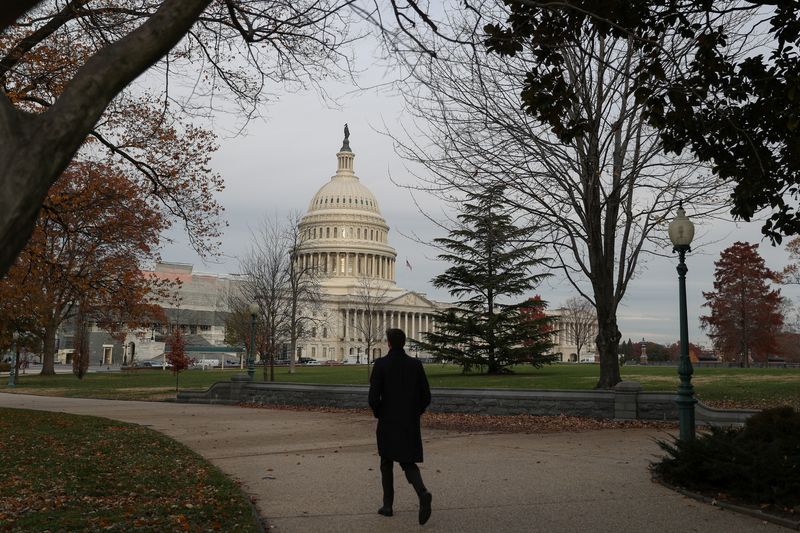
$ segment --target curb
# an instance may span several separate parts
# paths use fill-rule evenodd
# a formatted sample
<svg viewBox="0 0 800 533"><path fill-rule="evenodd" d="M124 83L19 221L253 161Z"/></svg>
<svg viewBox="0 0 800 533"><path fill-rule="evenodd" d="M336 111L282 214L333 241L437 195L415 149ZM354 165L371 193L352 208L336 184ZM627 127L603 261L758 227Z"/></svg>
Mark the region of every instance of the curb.
<svg viewBox="0 0 800 533"><path fill-rule="evenodd" d="M718 500L683 488L674 486L666 482L654 473L651 480L671 490L693 499L722 509L731 511L746 515L791 529L800 531L800 519L796 520L792 520L751 508Z"/></svg>

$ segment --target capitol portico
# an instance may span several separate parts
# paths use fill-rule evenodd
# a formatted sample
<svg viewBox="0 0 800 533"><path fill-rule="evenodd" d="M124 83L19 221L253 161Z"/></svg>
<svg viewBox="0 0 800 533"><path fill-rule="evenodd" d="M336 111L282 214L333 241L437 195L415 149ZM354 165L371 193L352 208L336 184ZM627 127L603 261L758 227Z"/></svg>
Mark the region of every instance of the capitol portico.
<svg viewBox="0 0 800 533"><path fill-rule="evenodd" d="M320 275L324 319L321 326L313 329L311 337L299 343L300 352L306 357L354 362L364 357L365 338L372 329L380 333L379 342L373 343L372 358L386 353L382 332L389 327L400 327L410 339L422 339L421 334L435 327L433 315L442 304L429 300L424 294L404 290L395 283L396 251L389 243L389 227L381 214L378 202L374 195L360 180L354 170L355 155L349 146L349 133L346 128L343 144L337 155L337 172L315 194L299 227L303 249L298 258L303 266L313 266Z"/></svg>

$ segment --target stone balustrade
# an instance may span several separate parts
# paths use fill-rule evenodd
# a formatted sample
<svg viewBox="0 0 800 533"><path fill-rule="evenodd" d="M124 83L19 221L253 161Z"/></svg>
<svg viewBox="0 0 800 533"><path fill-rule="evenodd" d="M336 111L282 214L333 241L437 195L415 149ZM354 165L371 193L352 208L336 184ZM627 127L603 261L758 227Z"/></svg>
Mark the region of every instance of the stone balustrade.
<svg viewBox="0 0 800 533"><path fill-rule="evenodd" d="M623 381L614 390L538 390L439 388L432 389L431 411L493 415L514 415L525 414L539 416L568 415L607 419L638 420L677 420L678 415L674 392L645 392L637 382ZM216 382L207 390L185 390L178 393L177 401L188 403L309 405L345 408L366 408L368 387L364 385L331 385L270 383L234 380ZM757 410L714 409L698 402L696 409L697 424L726 425L740 425Z"/></svg>

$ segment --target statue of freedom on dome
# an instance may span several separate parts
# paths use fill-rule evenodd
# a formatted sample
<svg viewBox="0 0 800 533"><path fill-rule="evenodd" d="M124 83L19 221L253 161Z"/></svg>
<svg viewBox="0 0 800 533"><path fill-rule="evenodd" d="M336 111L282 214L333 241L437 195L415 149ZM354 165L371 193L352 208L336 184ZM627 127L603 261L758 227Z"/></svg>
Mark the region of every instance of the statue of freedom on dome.
<svg viewBox="0 0 800 533"><path fill-rule="evenodd" d="M350 133L349 128L347 123L345 123L344 128L344 138L342 147L339 151L351 151L349 143L349 139Z"/></svg>

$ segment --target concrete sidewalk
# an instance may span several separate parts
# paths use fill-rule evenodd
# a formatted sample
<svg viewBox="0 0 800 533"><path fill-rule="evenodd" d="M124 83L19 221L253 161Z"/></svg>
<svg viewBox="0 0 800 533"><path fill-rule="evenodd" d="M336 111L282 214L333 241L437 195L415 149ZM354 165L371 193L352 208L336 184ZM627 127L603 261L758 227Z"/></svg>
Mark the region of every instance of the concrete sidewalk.
<svg viewBox="0 0 800 533"><path fill-rule="evenodd" d="M423 479L434 496L432 518L426 526L418 527L416 498L398 466L395 473L395 517L387 518L375 514L382 501L374 436L374 420L361 415L251 409L226 406L53 398L0 393L0 406L46 410L107 417L152 427L182 442L243 483L243 488L253 496L266 521L278 532L390 532L423 530L433 532L682 532L724 533L745 532L782 532L788 529L687 499L652 482L646 465L660 453L653 439L667 435L653 430L613 430L539 435L511 434L472 434L423 430L426 462L422 466Z"/></svg>

